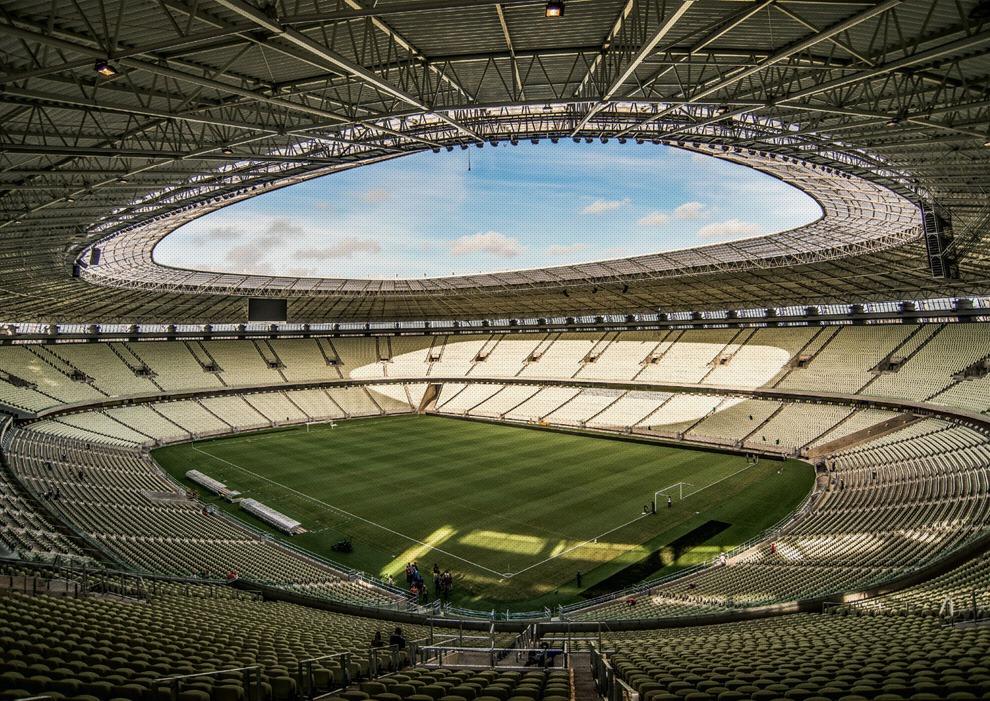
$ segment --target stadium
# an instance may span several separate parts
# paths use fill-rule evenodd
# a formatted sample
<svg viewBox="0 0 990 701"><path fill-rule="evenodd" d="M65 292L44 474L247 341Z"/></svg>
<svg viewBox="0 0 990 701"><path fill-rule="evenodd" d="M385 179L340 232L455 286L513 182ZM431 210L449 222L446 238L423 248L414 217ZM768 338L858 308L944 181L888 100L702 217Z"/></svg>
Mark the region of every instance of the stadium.
<svg viewBox="0 0 990 701"><path fill-rule="evenodd" d="M979 0L0 0L0 701L737 701L921 701L990 699L990 2ZM419 267L360 268L401 250ZM315 191L311 230L297 223ZM438 245L424 231L457 231Z"/></svg>

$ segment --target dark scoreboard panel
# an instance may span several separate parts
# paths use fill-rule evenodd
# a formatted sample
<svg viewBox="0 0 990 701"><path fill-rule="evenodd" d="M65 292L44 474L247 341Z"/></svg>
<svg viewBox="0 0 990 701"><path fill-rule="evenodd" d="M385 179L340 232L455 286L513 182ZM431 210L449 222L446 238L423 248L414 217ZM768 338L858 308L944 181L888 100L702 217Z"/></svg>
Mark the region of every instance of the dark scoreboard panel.
<svg viewBox="0 0 990 701"><path fill-rule="evenodd" d="M269 322L283 322L287 321L287 300L283 299L261 298L249 298L248 303L248 321Z"/></svg>

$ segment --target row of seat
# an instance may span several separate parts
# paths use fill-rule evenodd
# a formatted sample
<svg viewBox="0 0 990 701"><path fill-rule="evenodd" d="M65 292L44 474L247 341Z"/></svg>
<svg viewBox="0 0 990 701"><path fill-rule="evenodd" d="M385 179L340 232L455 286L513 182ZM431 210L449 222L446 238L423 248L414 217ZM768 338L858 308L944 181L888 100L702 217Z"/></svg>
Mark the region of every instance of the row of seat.
<svg viewBox="0 0 990 701"><path fill-rule="evenodd" d="M536 669L524 673L517 670L481 669L454 669L439 667L412 667L355 685L327 701L365 701L369 699L375 701L570 701L572 697L567 670L559 669Z"/></svg>
<svg viewBox="0 0 990 701"><path fill-rule="evenodd" d="M517 377L695 383L833 391L936 401L982 412L990 410L986 378L958 381L952 376L986 357L990 334L985 324L943 324L919 325L880 324L860 326L683 330L618 333L561 333L514 336L483 336L195 341L89 344L0 348L0 369L27 385L0 378L0 402L31 412L58 404L140 394L334 380L349 377L364 379L392 377ZM882 372L882 362L897 359L893 372Z"/></svg>
<svg viewBox="0 0 990 701"><path fill-rule="evenodd" d="M388 637L394 625L384 621L317 610L291 604L268 602L226 587L185 583L143 582L130 596L95 594L80 598L12 593L0 597L0 686L2 699L41 694L56 699L89 696L105 701L112 699L153 700L156 690L169 688L162 678L258 666L265 700L290 701L298 691L300 664L315 658L313 679L323 691L344 686L348 679L367 678L372 668L370 642L377 631ZM192 677L181 684L182 701L242 701L250 690L249 680L239 672ZM405 639L428 644L432 629L417 625L404 625ZM374 668L387 671L394 665L391 655L379 656ZM92 590L99 590L99 575L90 573L86 581ZM407 664L411 658L407 650L399 651L397 662ZM458 631L433 628L434 635L454 636Z"/></svg>
<svg viewBox="0 0 990 701"><path fill-rule="evenodd" d="M963 701L990 697L990 628L946 627L926 617L874 618L805 614L751 622L670 630L606 635L607 659L626 683L633 687L644 701L720 701L790 699L798 701Z"/></svg>
<svg viewBox="0 0 990 701"><path fill-rule="evenodd" d="M619 599L569 614L576 619L645 618L693 614L712 610L769 604L788 599L809 598L868 587L921 567L964 544L985 535L990 527L990 437L972 429L929 418L831 456L822 467L816 497L781 529L752 545L729 553L702 571L656 586L640 594Z"/></svg>
<svg viewBox="0 0 990 701"><path fill-rule="evenodd" d="M67 439L56 441L49 434L17 430L12 435L7 455L10 466L27 485L79 531L88 536L115 559L139 571L189 576L223 577L232 570L244 578L288 588L311 595L365 605L395 607L401 599L283 547L276 542L248 530L225 515L206 510L158 467L145 452L98 443L81 443Z"/></svg>
<svg viewBox="0 0 990 701"><path fill-rule="evenodd" d="M250 392L246 394L205 398L197 400L161 401L142 405L85 411L33 422L32 430L64 438L105 443L121 446L148 445L186 440L211 435L320 420L410 412L420 401L411 396L405 387L374 386L369 388L355 387L285 391ZM419 393L419 399L425 391L424 386Z"/></svg>

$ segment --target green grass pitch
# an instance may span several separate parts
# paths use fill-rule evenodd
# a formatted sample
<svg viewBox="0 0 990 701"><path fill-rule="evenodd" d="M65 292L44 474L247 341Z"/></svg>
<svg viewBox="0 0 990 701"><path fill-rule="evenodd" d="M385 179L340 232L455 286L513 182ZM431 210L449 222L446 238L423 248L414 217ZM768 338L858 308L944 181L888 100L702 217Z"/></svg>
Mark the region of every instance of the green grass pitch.
<svg viewBox="0 0 990 701"><path fill-rule="evenodd" d="M743 457L707 451L432 416L406 416L340 421L335 428L320 425L249 434L163 448L153 452L159 464L190 487L183 474L193 467L299 520L308 531L290 542L351 567L378 575L392 574L404 586L404 563L414 560L426 571L436 562L456 573L455 603L473 607L526 608L565 603L581 598L574 576L582 572L582 589L590 587L708 521L718 520L732 525L718 535L684 553L662 572L693 564L747 540L787 515L811 489L814 472L804 462L763 460L751 468ZM670 509L662 503L657 515L641 515L656 490L681 481L692 484ZM261 522L217 498L205 497L259 528ZM329 546L346 536L354 542L353 554L332 553Z"/></svg>

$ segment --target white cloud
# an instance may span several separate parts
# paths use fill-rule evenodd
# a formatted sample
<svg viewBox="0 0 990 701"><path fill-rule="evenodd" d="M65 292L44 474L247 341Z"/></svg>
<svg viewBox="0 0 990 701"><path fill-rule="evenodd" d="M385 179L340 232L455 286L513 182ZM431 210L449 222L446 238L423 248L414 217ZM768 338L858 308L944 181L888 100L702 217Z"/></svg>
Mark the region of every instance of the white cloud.
<svg viewBox="0 0 990 701"><path fill-rule="evenodd" d="M292 256L294 260L313 261L346 258L353 258L356 254L377 255L382 251L379 242L369 239L363 239L355 237L344 237L327 246L316 247L297 250Z"/></svg>
<svg viewBox="0 0 990 701"><path fill-rule="evenodd" d="M640 218L637 223L641 226L661 226L665 224L669 221L670 217L666 212L654 211Z"/></svg>
<svg viewBox="0 0 990 701"><path fill-rule="evenodd" d="M601 214L609 211L613 211L622 207L629 205L631 201L629 197L618 200L612 200L598 199L584 207L581 211L585 214Z"/></svg>
<svg viewBox="0 0 990 701"><path fill-rule="evenodd" d="M226 253L225 258L227 262L235 265L242 269L248 268L260 262L265 258L267 251L258 245L253 243L232 247Z"/></svg>
<svg viewBox="0 0 990 701"><path fill-rule="evenodd" d="M240 237L243 232L237 226L223 226L219 227L213 227L208 230L207 236L210 240L217 241L231 241Z"/></svg>
<svg viewBox="0 0 990 701"><path fill-rule="evenodd" d="M455 256L461 256L479 253L485 253L496 257L511 258L518 256L525 251L525 247L516 239L495 231L490 231L483 233L463 236L453 241L451 245L451 254Z"/></svg>
<svg viewBox="0 0 990 701"><path fill-rule="evenodd" d="M585 243L578 242L573 244L567 245L553 244L547 247L546 254L553 257L564 257L585 251L588 247Z"/></svg>
<svg viewBox="0 0 990 701"><path fill-rule="evenodd" d="M709 224L699 228L696 234L700 239L713 239L742 238L760 235L763 231L761 226L755 223L742 221L734 218L726 221Z"/></svg>
<svg viewBox="0 0 990 701"><path fill-rule="evenodd" d="M272 221L264 231L264 233L255 239L255 243L264 248L274 249L286 246L290 240L300 240L307 234L302 226L285 219L280 218Z"/></svg>
<svg viewBox="0 0 990 701"><path fill-rule="evenodd" d="M391 193L387 190L383 188L371 188L360 193L360 199L367 204L380 204L388 201L391 197Z"/></svg>
<svg viewBox="0 0 990 701"><path fill-rule="evenodd" d="M680 220L695 220L700 219L707 215L706 206L702 203L695 201L683 203L674 210L673 216Z"/></svg>

